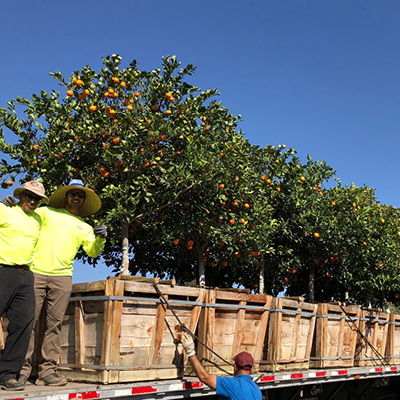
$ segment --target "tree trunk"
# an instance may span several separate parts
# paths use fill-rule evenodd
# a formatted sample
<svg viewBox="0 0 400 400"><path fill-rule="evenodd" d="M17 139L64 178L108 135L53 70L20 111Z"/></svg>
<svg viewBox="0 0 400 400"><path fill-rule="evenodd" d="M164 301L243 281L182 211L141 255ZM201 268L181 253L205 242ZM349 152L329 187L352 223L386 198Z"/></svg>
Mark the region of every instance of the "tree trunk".
<svg viewBox="0 0 400 400"><path fill-rule="evenodd" d="M204 287L205 285L205 268L203 254L199 252L198 257L198 263L199 281L199 285L200 287Z"/></svg>
<svg viewBox="0 0 400 400"><path fill-rule="evenodd" d="M206 248L208 244L208 240L207 239L203 237L203 243L196 242L196 248L198 256L198 264L199 282L199 286L204 288L205 284L205 272L204 253Z"/></svg>
<svg viewBox="0 0 400 400"><path fill-rule="evenodd" d="M315 266L313 263L310 267L309 276L309 291L308 300L310 301L314 301L315 299Z"/></svg>
<svg viewBox="0 0 400 400"><path fill-rule="evenodd" d="M127 221L123 216L121 219L122 247L122 256L121 271L121 275L129 275L129 225Z"/></svg>
<svg viewBox="0 0 400 400"><path fill-rule="evenodd" d="M264 256L260 265L259 288L259 294L264 294L264 285L265 269L265 265Z"/></svg>

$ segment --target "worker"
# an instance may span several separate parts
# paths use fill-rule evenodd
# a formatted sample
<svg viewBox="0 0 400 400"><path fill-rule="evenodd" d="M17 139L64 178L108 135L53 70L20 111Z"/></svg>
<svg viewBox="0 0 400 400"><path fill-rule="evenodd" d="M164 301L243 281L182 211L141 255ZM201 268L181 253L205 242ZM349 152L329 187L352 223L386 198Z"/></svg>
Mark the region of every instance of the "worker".
<svg viewBox="0 0 400 400"><path fill-rule="evenodd" d="M5 312L9 322L7 331L8 333L3 351L0 358L0 385L2 389L15 391L22 390L24 386L16 380L23 364L28 346L34 321L35 309L35 301L33 287L33 274L28 267L32 261L35 247L38 240L41 226L41 219L36 210L40 203L46 203L48 199L45 194L45 189L42 183L35 181L29 181L14 190L14 197L20 200L17 206L10 208L0 203L0 318Z"/></svg>
<svg viewBox="0 0 400 400"><path fill-rule="evenodd" d="M182 344L194 371L201 382L215 390L220 400L261 400L263 395L251 376L251 371L254 364L254 360L251 354L245 351L240 352L233 358L234 362L234 377L222 377L208 373L199 360L196 354L194 342L191 334L185 331L182 335Z"/></svg>
<svg viewBox="0 0 400 400"><path fill-rule="evenodd" d="M66 186L60 187L49 198L49 206L39 208L38 212L42 219L42 227L37 245L34 252L31 268L35 278L34 288L36 308L35 321L39 319L43 306L45 310L45 328L39 358L38 377L35 383L39 386L62 386L67 384L67 380L57 374L57 364L61 351L61 326L69 301L72 288L73 260L81 247L89 257L98 257L104 247L107 234L107 229L105 225L98 225L94 229L82 219L95 213L101 208L101 200L95 192L84 186L82 180L74 179ZM28 350L18 381L24 385L30 376L32 369L32 357L35 347L36 325L33 330Z"/></svg>

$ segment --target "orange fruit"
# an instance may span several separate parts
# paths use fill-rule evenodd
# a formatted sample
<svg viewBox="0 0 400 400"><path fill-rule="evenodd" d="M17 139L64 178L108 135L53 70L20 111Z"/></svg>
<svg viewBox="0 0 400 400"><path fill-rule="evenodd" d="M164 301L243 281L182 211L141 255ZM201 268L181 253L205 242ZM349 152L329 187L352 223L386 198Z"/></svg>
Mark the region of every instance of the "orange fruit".
<svg viewBox="0 0 400 400"><path fill-rule="evenodd" d="M232 225L236 224L234 223L236 222L232 219L228 222Z"/></svg>
<svg viewBox="0 0 400 400"><path fill-rule="evenodd" d="M168 109L169 110L167 110L164 112L168 115L171 115L172 113L172 111Z"/></svg>
<svg viewBox="0 0 400 400"><path fill-rule="evenodd" d="M321 237L320 236L319 233L315 232L317 233L314 233L314 237L317 238Z"/></svg>
<svg viewBox="0 0 400 400"><path fill-rule="evenodd" d="M89 95L90 93L91 92L87 89L86 88L83 92L85 96Z"/></svg>
<svg viewBox="0 0 400 400"><path fill-rule="evenodd" d="M167 99L171 102L175 101L174 100L174 96L173 98L172 96Z"/></svg>
<svg viewBox="0 0 400 400"><path fill-rule="evenodd" d="M265 181L267 179L266 176L262 175L264 176L261 176L261 180Z"/></svg>
<svg viewBox="0 0 400 400"><path fill-rule="evenodd" d="M74 93L72 90L68 90L67 92L67 96L71 97L72 95L73 97Z"/></svg>
<svg viewBox="0 0 400 400"><path fill-rule="evenodd" d="M151 109L153 110L151 111L157 111L158 108L157 105L152 105Z"/></svg>
<svg viewBox="0 0 400 400"><path fill-rule="evenodd" d="M110 172L106 171L106 173L105 171L103 175L105 178L109 178L110 176Z"/></svg>
<svg viewBox="0 0 400 400"><path fill-rule="evenodd" d="M119 82L119 78L115 77L111 77L113 78L111 79L114 83L118 83Z"/></svg>
<svg viewBox="0 0 400 400"><path fill-rule="evenodd" d="M207 125L205 128L205 130L208 130L206 131L210 130L210 126Z"/></svg>
<svg viewBox="0 0 400 400"><path fill-rule="evenodd" d="M204 122L205 122L207 118L205 117L207 116L204 116L200 119Z"/></svg>
<svg viewBox="0 0 400 400"><path fill-rule="evenodd" d="M105 94L104 92L104 97L107 98L111 97L110 96L110 95L107 91Z"/></svg>
<svg viewBox="0 0 400 400"><path fill-rule="evenodd" d="M134 96L138 98L140 95L140 93L136 91L134 94Z"/></svg>
<svg viewBox="0 0 400 400"><path fill-rule="evenodd" d="M229 264L228 263L227 261L223 261L222 265L225 267Z"/></svg>
<svg viewBox="0 0 400 400"><path fill-rule="evenodd" d="M176 246L179 242L179 238L178 240L177 238L173 240L173 242Z"/></svg>
<svg viewBox="0 0 400 400"><path fill-rule="evenodd" d="M331 203L332 206L335 206L336 204L333 200Z"/></svg>
<svg viewBox="0 0 400 400"><path fill-rule="evenodd" d="M114 92L115 91L111 88L109 88L108 91L109 94L113 94Z"/></svg>
<svg viewBox="0 0 400 400"><path fill-rule="evenodd" d="M385 221L382 217L381 222L381 223L385 223Z"/></svg>
<svg viewBox="0 0 400 400"><path fill-rule="evenodd" d="M164 95L168 98L171 98L172 96L173 95L169 92L168 92Z"/></svg>
<svg viewBox="0 0 400 400"><path fill-rule="evenodd" d="M303 183L305 181L305 177L303 176L301 176L300 179Z"/></svg>
<svg viewBox="0 0 400 400"><path fill-rule="evenodd" d="M120 84L120 87L124 88L125 86L126 88L126 82L122 81Z"/></svg>
<svg viewBox="0 0 400 400"><path fill-rule="evenodd" d="M104 174L105 170L106 171L104 167L100 167L99 170L100 173L103 174Z"/></svg>
<svg viewBox="0 0 400 400"><path fill-rule="evenodd" d="M62 154L60 151L56 156L57 159L61 159L62 158Z"/></svg>
<svg viewBox="0 0 400 400"><path fill-rule="evenodd" d="M75 82L76 86L80 86L83 85L83 81L79 79L75 80Z"/></svg>
<svg viewBox="0 0 400 400"><path fill-rule="evenodd" d="M241 218L240 221L243 225L245 223L245 219L243 218Z"/></svg>
<svg viewBox="0 0 400 400"><path fill-rule="evenodd" d="M118 137L114 137L112 140L113 144L119 144L120 140Z"/></svg>
<svg viewBox="0 0 400 400"><path fill-rule="evenodd" d="M116 92L114 92L113 95L114 98L117 98L118 97L118 93Z"/></svg>
<svg viewBox="0 0 400 400"><path fill-rule="evenodd" d="M248 203L245 203L244 206L244 208L248 209L250 206Z"/></svg>
<svg viewBox="0 0 400 400"><path fill-rule="evenodd" d="M269 185L273 182L272 181L271 179L267 179L266 183L267 181L267 185L268 183Z"/></svg>
<svg viewBox="0 0 400 400"><path fill-rule="evenodd" d="M79 100L84 100L85 99L85 95L82 93L78 96Z"/></svg>
<svg viewBox="0 0 400 400"><path fill-rule="evenodd" d="M110 109L109 112L110 115L115 115L116 113L116 111L112 109Z"/></svg>
<svg viewBox="0 0 400 400"><path fill-rule="evenodd" d="M127 108L127 110L132 111L133 109L134 108L130 105L128 105Z"/></svg>
<svg viewBox="0 0 400 400"><path fill-rule="evenodd" d="M38 151L40 147L39 145L36 145L32 148L34 148L34 150Z"/></svg>
<svg viewBox="0 0 400 400"><path fill-rule="evenodd" d="M95 110L96 112L96 106L94 105L92 105L89 107L90 111L94 112Z"/></svg>
<svg viewBox="0 0 400 400"><path fill-rule="evenodd" d="M222 183L218 186L222 189L226 188L224 187L226 186Z"/></svg>
<svg viewBox="0 0 400 400"><path fill-rule="evenodd" d="M14 182L12 180L8 180L7 183L7 184L9 187L13 186Z"/></svg>

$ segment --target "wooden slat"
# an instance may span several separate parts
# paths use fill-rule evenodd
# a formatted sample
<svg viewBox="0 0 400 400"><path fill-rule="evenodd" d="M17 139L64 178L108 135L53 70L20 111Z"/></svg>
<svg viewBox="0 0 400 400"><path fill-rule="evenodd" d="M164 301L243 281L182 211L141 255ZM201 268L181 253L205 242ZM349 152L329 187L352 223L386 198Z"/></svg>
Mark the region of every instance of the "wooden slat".
<svg viewBox="0 0 400 400"><path fill-rule="evenodd" d="M119 365L120 357L120 350L121 328L121 318L123 305L123 301L113 301L112 308L112 315L111 322L112 320L110 343L110 365L114 367ZM124 281L120 280L115 282L113 291L115 296L124 296ZM114 383L119 382L119 370L111 370L109 374L109 383Z"/></svg>
<svg viewBox="0 0 400 400"><path fill-rule="evenodd" d="M162 303L157 305L157 307L155 324L155 328L153 332L152 342L151 345L147 365L153 365L157 364L158 353L159 353L161 346L163 335L163 331L165 322L166 312L166 305ZM167 299L168 300L167 296L163 296Z"/></svg>
<svg viewBox="0 0 400 400"><path fill-rule="evenodd" d="M76 301L75 304L75 359L77 364L85 364L85 347L86 341L85 328L84 313L83 306L81 301Z"/></svg>

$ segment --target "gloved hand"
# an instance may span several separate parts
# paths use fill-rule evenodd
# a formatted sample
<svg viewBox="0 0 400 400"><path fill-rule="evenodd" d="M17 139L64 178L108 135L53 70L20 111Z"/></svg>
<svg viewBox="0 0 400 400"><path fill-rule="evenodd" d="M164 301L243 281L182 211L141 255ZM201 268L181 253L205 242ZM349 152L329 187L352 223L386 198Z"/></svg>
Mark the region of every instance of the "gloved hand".
<svg viewBox="0 0 400 400"><path fill-rule="evenodd" d="M188 357L192 356L196 354L194 342L192 337L189 333L185 331L182 335L182 339L181 342Z"/></svg>
<svg viewBox="0 0 400 400"><path fill-rule="evenodd" d="M107 227L104 225L99 225L94 228L94 233L101 238L105 239L107 236Z"/></svg>
<svg viewBox="0 0 400 400"><path fill-rule="evenodd" d="M0 202L9 207L11 207L17 204L17 203L13 196L9 195L6 195Z"/></svg>

